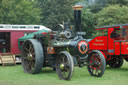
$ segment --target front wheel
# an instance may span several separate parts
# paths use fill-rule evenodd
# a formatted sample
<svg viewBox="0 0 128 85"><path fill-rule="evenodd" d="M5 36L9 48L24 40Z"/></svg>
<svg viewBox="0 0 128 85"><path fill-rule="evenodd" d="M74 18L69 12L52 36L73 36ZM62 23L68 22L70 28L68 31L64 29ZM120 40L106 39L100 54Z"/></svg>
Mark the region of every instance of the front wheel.
<svg viewBox="0 0 128 85"><path fill-rule="evenodd" d="M90 74L91 75L97 77L102 77L104 73L106 67L106 63L105 59L103 55L100 51L96 50L95 50L91 52L88 57L88 66L87 67Z"/></svg>
<svg viewBox="0 0 128 85"><path fill-rule="evenodd" d="M56 70L58 75L60 79L66 80L70 80L73 74L74 66L73 60L71 55L67 52L65 51L61 51L63 52L60 52L57 58L56 65Z"/></svg>

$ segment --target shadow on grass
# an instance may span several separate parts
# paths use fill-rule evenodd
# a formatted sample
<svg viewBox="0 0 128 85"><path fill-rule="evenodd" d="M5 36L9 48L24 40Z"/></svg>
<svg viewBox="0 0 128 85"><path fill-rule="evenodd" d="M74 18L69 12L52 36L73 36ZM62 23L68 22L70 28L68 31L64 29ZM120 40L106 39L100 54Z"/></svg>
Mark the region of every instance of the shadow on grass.
<svg viewBox="0 0 128 85"><path fill-rule="evenodd" d="M52 74L57 72L52 70L54 69L50 68L43 68L40 72L40 74Z"/></svg>

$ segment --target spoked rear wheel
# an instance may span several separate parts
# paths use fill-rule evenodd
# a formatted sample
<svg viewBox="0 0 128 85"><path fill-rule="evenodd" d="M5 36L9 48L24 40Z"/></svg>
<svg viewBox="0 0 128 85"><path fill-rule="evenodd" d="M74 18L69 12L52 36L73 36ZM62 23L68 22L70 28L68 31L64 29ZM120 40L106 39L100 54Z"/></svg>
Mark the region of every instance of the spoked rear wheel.
<svg viewBox="0 0 128 85"><path fill-rule="evenodd" d="M62 53L61 51L58 57L57 56L56 66L56 70L58 75L60 79L66 80L70 80L73 74L74 66L73 60L71 55L67 52L66 51L62 51Z"/></svg>
<svg viewBox="0 0 128 85"><path fill-rule="evenodd" d="M28 39L30 40L26 40L23 44L21 53L22 55L21 59L22 57L21 61L22 59L22 65L25 72L35 74L35 73L39 73L43 65L44 57L42 45L41 46L40 42L34 39Z"/></svg>
<svg viewBox="0 0 128 85"><path fill-rule="evenodd" d="M100 77L103 76L106 66L106 62L104 57L102 53L100 51L96 50L95 50L93 51L92 51L90 55L88 57L88 64L87 68L88 66L88 70L90 74L91 75L96 77Z"/></svg>

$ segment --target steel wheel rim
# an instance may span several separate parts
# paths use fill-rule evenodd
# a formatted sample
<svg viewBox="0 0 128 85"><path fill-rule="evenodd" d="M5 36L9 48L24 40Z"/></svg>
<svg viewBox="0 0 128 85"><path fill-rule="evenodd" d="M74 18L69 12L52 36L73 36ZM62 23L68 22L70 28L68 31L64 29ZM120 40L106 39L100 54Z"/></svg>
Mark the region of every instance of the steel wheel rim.
<svg viewBox="0 0 128 85"><path fill-rule="evenodd" d="M59 56L59 59L58 66L60 73L64 79L67 79L69 77L70 71L70 63L66 55L62 54ZM63 67L60 66L63 65Z"/></svg>
<svg viewBox="0 0 128 85"><path fill-rule="evenodd" d="M31 42L29 40L28 42L24 44L22 50L23 48L22 52L23 50L22 62L23 60L24 68L28 71L26 72L30 72L30 73L34 70L35 66L35 53L34 48Z"/></svg>
<svg viewBox="0 0 128 85"><path fill-rule="evenodd" d="M102 66L101 68L102 64L101 59L100 59L98 54L96 53L94 54L92 54L90 58L89 65L90 70L94 76L99 76L100 75L102 71Z"/></svg>

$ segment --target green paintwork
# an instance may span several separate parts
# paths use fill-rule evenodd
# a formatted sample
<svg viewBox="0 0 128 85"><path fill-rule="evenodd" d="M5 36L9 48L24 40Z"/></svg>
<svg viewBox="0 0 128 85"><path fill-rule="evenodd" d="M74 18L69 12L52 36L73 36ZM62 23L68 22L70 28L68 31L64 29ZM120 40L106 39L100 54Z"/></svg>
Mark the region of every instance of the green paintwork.
<svg viewBox="0 0 128 85"><path fill-rule="evenodd" d="M32 33L27 35L27 36L22 37L18 39L18 46L21 50L20 42L22 42L26 40L31 39L35 36L33 35L40 34L43 32L47 32L48 34L48 30L42 29L44 30L40 30L36 32L34 32Z"/></svg>
<svg viewBox="0 0 128 85"><path fill-rule="evenodd" d="M26 36L19 38L18 41L23 41L28 39L32 39L34 35L39 34L43 32L48 32L48 30L46 30L42 29L44 30L40 30L36 32L32 32L34 33L29 34Z"/></svg>

